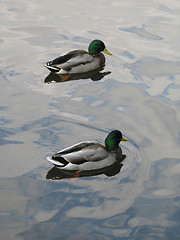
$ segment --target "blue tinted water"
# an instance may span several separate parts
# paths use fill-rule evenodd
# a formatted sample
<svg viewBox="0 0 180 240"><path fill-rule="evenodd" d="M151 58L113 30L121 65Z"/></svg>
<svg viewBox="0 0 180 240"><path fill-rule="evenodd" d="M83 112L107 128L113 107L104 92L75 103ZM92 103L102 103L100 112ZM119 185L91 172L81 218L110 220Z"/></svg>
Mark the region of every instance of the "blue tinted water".
<svg viewBox="0 0 180 240"><path fill-rule="evenodd" d="M0 174L1 189L0 212L0 239L40 239L46 240L67 239L120 239L175 240L180 238L179 222L180 218L180 197L179 193L180 151L180 96L179 91L180 67L179 24L180 8L178 0L156 1L80 1L35 1L12 0L0 2L1 34L0 41L1 53L0 70L1 82L0 95L1 99L0 134L1 163ZM123 162L101 172L88 173L80 178L74 178L70 175L57 171L45 158L51 154L74 143L85 140L95 140L103 142L110 129L120 129L129 141L121 144L123 152L126 156ZM49 82L49 72L42 66L46 61L77 48L87 49L89 42L96 38L102 39L113 56L106 56L105 76L80 76L78 80L72 80L65 82Z"/></svg>

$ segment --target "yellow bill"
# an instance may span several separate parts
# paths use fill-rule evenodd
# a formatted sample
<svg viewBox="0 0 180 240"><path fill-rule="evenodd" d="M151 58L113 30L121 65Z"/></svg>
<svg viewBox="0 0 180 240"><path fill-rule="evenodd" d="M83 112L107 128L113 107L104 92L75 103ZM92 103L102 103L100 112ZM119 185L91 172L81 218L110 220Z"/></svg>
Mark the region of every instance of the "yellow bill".
<svg viewBox="0 0 180 240"><path fill-rule="evenodd" d="M110 53L106 48L102 51L105 53L109 55L112 55L111 51Z"/></svg>
<svg viewBox="0 0 180 240"><path fill-rule="evenodd" d="M128 141L128 139L124 137L122 137L121 141Z"/></svg>

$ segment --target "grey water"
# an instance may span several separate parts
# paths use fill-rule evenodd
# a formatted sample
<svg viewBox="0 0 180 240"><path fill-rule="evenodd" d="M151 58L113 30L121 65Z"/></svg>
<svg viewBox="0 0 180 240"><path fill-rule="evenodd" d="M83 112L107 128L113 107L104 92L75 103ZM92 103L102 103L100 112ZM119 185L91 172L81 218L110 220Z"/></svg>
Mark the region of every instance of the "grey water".
<svg viewBox="0 0 180 240"><path fill-rule="evenodd" d="M150 0L113 0L71 1L58 0L47 1L1 0L0 5L0 24L1 28L0 43L1 52L0 69L1 82L0 95L0 156L1 161L0 174L1 195L0 200L0 239L13 240L29 239L50 240L64 239L139 240L180 240L180 68L180 7L179 0L154 1ZM63 148L84 140L96 140L102 143L111 129L119 129L129 141L121 144L124 156L124 161L108 169L74 178L70 175L57 171L45 158ZM94 39L101 39L113 56L106 55L106 67L101 71L109 74L95 78L90 76L64 82L56 81L49 81L49 72L43 66L45 62L74 49L87 49L89 44Z"/></svg>

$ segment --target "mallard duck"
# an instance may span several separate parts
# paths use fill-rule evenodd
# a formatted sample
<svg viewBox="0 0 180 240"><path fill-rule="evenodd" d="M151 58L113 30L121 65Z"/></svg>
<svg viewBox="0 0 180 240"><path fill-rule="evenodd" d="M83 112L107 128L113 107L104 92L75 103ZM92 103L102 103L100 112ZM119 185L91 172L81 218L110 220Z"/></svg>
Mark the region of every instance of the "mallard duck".
<svg viewBox="0 0 180 240"><path fill-rule="evenodd" d="M75 50L71 51L64 55L56 58L53 60L46 63L45 66L48 69L52 72L60 74L72 74L88 72L104 66L105 62L105 58L103 54L100 52L104 52L109 55L112 55L106 48L104 43L100 40L93 40L90 44L88 50L88 52L84 50Z"/></svg>
<svg viewBox="0 0 180 240"><path fill-rule="evenodd" d="M105 141L105 146L97 142L93 141L89 141L81 142L69 147L62 150L52 155L52 157L48 157L47 160L51 162L57 167L61 169L68 170L91 170L100 169L111 165L117 161L121 156L122 158L122 150L119 145L120 141L127 141L127 139L121 135L123 134L118 130L115 130L111 132L110 132L106 138Z"/></svg>

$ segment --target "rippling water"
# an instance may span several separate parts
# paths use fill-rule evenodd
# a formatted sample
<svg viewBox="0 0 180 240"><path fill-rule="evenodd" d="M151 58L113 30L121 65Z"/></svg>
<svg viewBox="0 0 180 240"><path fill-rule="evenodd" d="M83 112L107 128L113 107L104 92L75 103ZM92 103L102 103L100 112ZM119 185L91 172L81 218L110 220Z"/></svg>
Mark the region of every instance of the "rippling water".
<svg viewBox="0 0 180 240"><path fill-rule="evenodd" d="M179 0L153 1L110 1L104 0L80 1L45 1L1 0L0 5L1 32L0 43L1 51L0 72L1 76L0 135L1 160L0 177L1 186L0 215L0 238L8 240L15 239L41 239L45 240L68 239L144 239L180 240L180 204L179 184L180 160L180 83L180 47L179 43L180 15ZM129 141L121 144L125 157L124 161L104 171L91 174L75 179L64 173L59 173L45 158L51 154L74 143L85 140L95 140L103 142L110 129L120 129ZM102 39L113 56L106 56L105 76L82 77L78 80L63 82L47 82L48 72L43 66L46 61L73 49L87 49L90 41L97 38Z"/></svg>

